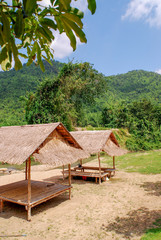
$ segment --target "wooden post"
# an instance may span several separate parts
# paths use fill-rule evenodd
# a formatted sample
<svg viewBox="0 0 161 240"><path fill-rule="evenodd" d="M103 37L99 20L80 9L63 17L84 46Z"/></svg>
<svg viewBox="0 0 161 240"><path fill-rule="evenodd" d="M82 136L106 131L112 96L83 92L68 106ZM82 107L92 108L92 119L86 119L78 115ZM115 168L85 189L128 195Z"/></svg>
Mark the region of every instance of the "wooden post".
<svg viewBox="0 0 161 240"><path fill-rule="evenodd" d="M82 159L81 158L80 163L81 167L83 163Z"/></svg>
<svg viewBox="0 0 161 240"><path fill-rule="evenodd" d="M3 201L4 200L0 199L0 214L3 210Z"/></svg>
<svg viewBox="0 0 161 240"><path fill-rule="evenodd" d="M27 208L27 220L30 221L31 221L31 207L29 205Z"/></svg>
<svg viewBox="0 0 161 240"><path fill-rule="evenodd" d="M25 173L25 180L29 179L28 178L28 160L26 160L26 164Z"/></svg>
<svg viewBox="0 0 161 240"><path fill-rule="evenodd" d="M113 156L113 169L115 169L115 156Z"/></svg>
<svg viewBox="0 0 161 240"><path fill-rule="evenodd" d="M30 205L31 199L31 160L29 156L28 161L28 200L27 215L27 220L30 221L31 221L31 209Z"/></svg>
<svg viewBox="0 0 161 240"><path fill-rule="evenodd" d="M64 165L62 166L63 170L63 182L64 180Z"/></svg>
<svg viewBox="0 0 161 240"><path fill-rule="evenodd" d="M68 164L68 169L69 175L68 179L69 177L69 186L71 186L71 164ZM69 199L71 199L71 187L69 190Z"/></svg>
<svg viewBox="0 0 161 240"><path fill-rule="evenodd" d="M101 169L100 156L100 151L98 154L99 168L99 184L101 184Z"/></svg>

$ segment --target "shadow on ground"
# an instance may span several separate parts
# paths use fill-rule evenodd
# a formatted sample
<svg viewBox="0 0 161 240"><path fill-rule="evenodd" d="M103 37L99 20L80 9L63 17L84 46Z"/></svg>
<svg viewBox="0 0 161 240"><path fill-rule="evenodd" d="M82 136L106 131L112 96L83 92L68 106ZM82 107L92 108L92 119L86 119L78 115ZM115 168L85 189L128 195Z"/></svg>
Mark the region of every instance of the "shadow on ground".
<svg viewBox="0 0 161 240"><path fill-rule="evenodd" d="M153 183L155 182L145 182L141 185L140 186L144 188L144 190L148 192L148 194L157 196L161 196L161 182L159 181L157 182Z"/></svg>
<svg viewBox="0 0 161 240"><path fill-rule="evenodd" d="M121 235L126 239L131 239L131 237L138 236L140 236L144 234L146 230L150 229L151 228L157 228L157 226L153 224L157 219L161 218L161 210L157 211L154 210L150 211L146 208L140 208L140 209L129 212L126 217L123 218L117 217L114 222L107 225L106 224L102 224L102 227L101 227L104 231L109 232L113 231Z"/></svg>
<svg viewBox="0 0 161 240"><path fill-rule="evenodd" d="M63 181L62 175L58 175L60 176L55 176L48 178L43 179L44 181L57 182L55 183L67 184L68 186L69 182L68 177L65 177ZM95 181L95 179L90 180L86 179L88 180L84 180L80 178L75 178L75 177L71 179L71 185L76 183L77 184L83 185L84 184L92 184L90 183L96 184Z"/></svg>
<svg viewBox="0 0 161 240"><path fill-rule="evenodd" d="M27 217L27 211L26 211L24 206L9 202L4 202L4 209L2 213L0 213L0 218L3 218L8 219L14 216L18 218L25 219L26 221ZM67 192L63 193L63 194L51 199L46 202L44 202L32 208L32 216L39 214L39 213L47 211L49 209L55 208L56 207L65 201L69 200L69 196ZM32 217L31 218L32 220Z"/></svg>

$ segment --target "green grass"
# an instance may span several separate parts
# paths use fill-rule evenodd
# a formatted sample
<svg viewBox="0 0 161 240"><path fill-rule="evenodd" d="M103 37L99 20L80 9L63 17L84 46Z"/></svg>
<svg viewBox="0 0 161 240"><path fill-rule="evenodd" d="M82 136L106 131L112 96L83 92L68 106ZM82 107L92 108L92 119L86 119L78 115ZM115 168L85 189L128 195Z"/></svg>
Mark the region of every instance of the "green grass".
<svg viewBox="0 0 161 240"><path fill-rule="evenodd" d="M142 236L140 240L160 240L161 238L161 219L159 219L153 224L156 225L156 228L154 228L147 230L147 232Z"/></svg>
<svg viewBox="0 0 161 240"><path fill-rule="evenodd" d="M130 153L116 158L115 165L116 163L116 169L121 170L123 170L129 172L138 172L144 174L157 174L161 173L161 151L146 151L148 152L144 152ZM103 156L102 157L102 162L106 163L107 165L111 165L112 161L111 158L105 155Z"/></svg>

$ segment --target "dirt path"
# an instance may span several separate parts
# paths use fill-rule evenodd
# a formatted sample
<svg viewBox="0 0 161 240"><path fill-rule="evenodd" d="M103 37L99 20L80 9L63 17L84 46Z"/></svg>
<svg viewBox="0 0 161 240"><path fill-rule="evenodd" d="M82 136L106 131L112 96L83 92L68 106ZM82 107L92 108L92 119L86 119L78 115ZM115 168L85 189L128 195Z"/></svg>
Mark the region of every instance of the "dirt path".
<svg viewBox="0 0 161 240"><path fill-rule="evenodd" d="M143 175L136 173L126 173L119 170L114 177L100 185L90 182L73 180L72 199L68 201L68 194L64 194L55 198L32 209L32 222L26 222L26 212L23 207L9 203L4 203L4 212L0 214L0 235L9 235L26 234L26 237L15 237L11 239L41 240L45 239L76 240L92 240L105 239L123 240L127 239L138 240L146 229L150 228L155 220L161 217L161 174L155 175ZM45 179L55 181L55 175L61 182L61 170L53 170L49 169L44 171L42 166L38 166L32 168L32 179ZM19 180L24 179L24 173L17 173L0 177L0 185ZM2 236L0 239L4 239Z"/></svg>

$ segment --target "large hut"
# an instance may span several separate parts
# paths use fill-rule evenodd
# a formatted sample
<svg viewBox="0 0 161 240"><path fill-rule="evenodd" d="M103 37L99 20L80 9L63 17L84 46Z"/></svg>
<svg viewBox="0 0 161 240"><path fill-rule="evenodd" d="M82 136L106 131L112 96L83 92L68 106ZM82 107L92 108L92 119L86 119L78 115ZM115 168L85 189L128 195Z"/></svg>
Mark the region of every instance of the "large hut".
<svg viewBox="0 0 161 240"><path fill-rule="evenodd" d="M0 212L3 208L3 202L7 201L19 204L24 206L27 211L27 219L31 221L31 208L41 203L61 194L66 191L69 191L69 200L71 196L71 179L69 176L69 185L65 185L48 182L31 180L31 158L43 164L49 164L55 167L66 165L68 165L68 169L70 174L70 165L80 159L85 158L89 156L82 148L79 144L63 125L62 123L52 123L50 124L38 124L32 125L18 126L0 127L0 162L11 164L21 164L26 161L25 179L21 181L5 185L0 187Z"/></svg>
<svg viewBox="0 0 161 240"><path fill-rule="evenodd" d="M81 161L80 167L75 167L71 174L74 176L82 175L84 177L95 177L97 183L97 179L99 179L99 183L101 183L101 179L106 179L107 176L110 177L115 174L115 156L119 156L124 154L127 153L127 150L121 149L116 138L114 134L111 130L102 130L98 131L75 131L71 132L71 134L83 148L86 151L90 154L98 154L98 157L99 167L95 167L83 166ZM113 168L101 168L100 156L100 152L102 152L102 151L107 153L110 157L111 155L113 159ZM97 170L100 172L98 173L94 172L96 173L87 172L84 170Z"/></svg>

